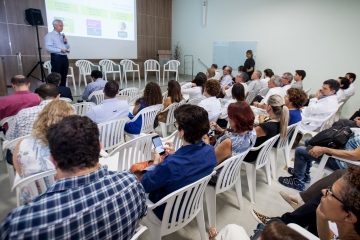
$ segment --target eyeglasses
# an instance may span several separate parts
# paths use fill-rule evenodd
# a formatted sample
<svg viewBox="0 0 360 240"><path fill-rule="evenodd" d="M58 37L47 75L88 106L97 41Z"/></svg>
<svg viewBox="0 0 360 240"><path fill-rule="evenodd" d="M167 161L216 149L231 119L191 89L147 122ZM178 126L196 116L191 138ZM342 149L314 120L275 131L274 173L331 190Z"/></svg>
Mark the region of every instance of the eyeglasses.
<svg viewBox="0 0 360 240"><path fill-rule="evenodd" d="M332 193L331 188L333 187L329 186L326 190L326 196L330 195L336 199L337 200L344 205L345 205L342 200L341 200Z"/></svg>

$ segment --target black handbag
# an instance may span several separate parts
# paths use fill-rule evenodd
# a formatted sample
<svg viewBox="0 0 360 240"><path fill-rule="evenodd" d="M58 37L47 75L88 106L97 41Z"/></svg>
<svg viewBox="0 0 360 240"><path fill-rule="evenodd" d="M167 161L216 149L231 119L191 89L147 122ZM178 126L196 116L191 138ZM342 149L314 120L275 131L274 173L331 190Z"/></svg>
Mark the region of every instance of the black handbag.
<svg viewBox="0 0 360 240"><path fill-rule="evenodd" d="M314 146L319 146L326 147L334 149L339 149L344 146L352 135L354 134L350 128L351 127L334 126L330 128L322 131L309 140L309 145Z"/></svg>

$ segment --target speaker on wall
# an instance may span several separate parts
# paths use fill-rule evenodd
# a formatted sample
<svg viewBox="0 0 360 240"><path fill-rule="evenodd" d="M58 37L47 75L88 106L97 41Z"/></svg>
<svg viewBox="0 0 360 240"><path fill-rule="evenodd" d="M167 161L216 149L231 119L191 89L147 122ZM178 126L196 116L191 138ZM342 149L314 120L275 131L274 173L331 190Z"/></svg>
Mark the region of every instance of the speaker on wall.
<svg viewBox="0 0 360 240"><path fill-rule="evenodd" d="M26 21L31 25L33 26L38 25L44 25L43 19L41 14L41 10L39 9L30 8L25 10Z"/></svg>

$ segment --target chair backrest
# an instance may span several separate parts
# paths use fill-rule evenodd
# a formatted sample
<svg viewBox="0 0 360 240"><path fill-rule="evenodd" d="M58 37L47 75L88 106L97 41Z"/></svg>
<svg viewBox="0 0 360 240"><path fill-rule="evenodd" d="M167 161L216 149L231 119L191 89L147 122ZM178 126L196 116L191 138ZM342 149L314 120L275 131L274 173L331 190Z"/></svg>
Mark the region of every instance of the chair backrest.
<svg viewBox="0 0 360 240"><path fill-rule="evenodd" d="M255 96L256 93L254 91L250 91L252 92L249 92L246 98L246 102L249 104L252 104L250 103L254 100Z"/></svg>
<svg viewBox="0 0 360 240"><path fill-rule="evenodd" d="M13 189L17 189L16 190L17 205L18 207L24 204L24 202L20 201L20 194L22 190L23 186L28 188L23 190L30 195L30 199L32 199L37 196L45 192L47 188L51 186L55 181L55 177L57 173L56 170L49 170L49 171L38 173L25 178L21 180L14 184Z"/></svg>
<svg viewBox="0 0 360 240"><path fill-rule="evenodd" d="M75 66L77 66L78 67L81 74L90 75L92 70L91 67L91 65L93 65L90 61L86 60L79 60L75 62Z"/></svg>
<svg viewBox="0 0 360 240"><path fill-rule="evenodd" d="M75 114L81 116L85 116L91 107L96 106L96 104L92 102L80 102L82 103L77 103L72 105L75 109Z"/></svg>
<svg viewBox="0 0 360 240"><path fill-rule="evenodd" d="M332 125L333 121L333 119L335 116L337 112L335 112L331 114L327 117L326 117L320 127L318 132L324 131L323 130L328 128ZM340 105L338 106L340 106L344 103L342 102L338 104Z"/></svg>
<svg viewBox="0 0 360 240"><path fill-rule="evenodd" d="M277 149L281 149L285 147L289 142L289 140L292 136L293 138L294 132L296 128L299 124L300 122L297 123L295 123L287 127L287 129L286 138L282 139L283 138L280 138L277 145ZM295 137L296 139L296 135L295 133Z"/></svg>
<svg viewBox="0 0 360 240"><path fill-rule="evenodd" d="M99 63L100 66L102 66L102 69L104 73L111 71L114 71L114 65L116 65L116 63L111 60L101 60Z"/></svg>
<svg viewBox="0 0 360 240"><path fill-rule="evenodd" d="M5 141L3 144L3 150L12 148L13 147L17 147L15 146L19 143L18 142L24 139L30 138L31 136L31 134L24 136L14 139L10 141Z"/></svg>
<svg viewBox="0 0 360 240"><path fill-rule="evenodd" d="M146 134L146 135L138 137L122 144L113 150L109 155L112 156L119 152L118 167L118 172L126 170L129 170L132 165L136 163L146 161L153 158L151 151L153 148L152 137L158 134Z"/></svg>
<svg viewBox="0 0 360 240"><path fill-rule="evenodd" d="M162 94L163 104L168 96L168 91L166 91L163 93Z"/></svg>
<svg viewBox="0 0 360 240"><path fill-rule="evenodd" d="M138 94L139 90L139 88L133 87L129 88L122 89L119 93L121 95L125 95L130 97L130 99L134 97Z"/></svg>
<svg viewBox="0 0 360 240"><path fill-rule="evenodd" d="M108 150L113 149L118 146L124 143L124 131L125 123L129 121L129 119L127 118L119 118L102 123L98 124L99 131L100 135L99 137L102 144L104 150Z"/></svg>
<svg viewBox="0 0 360 240"><path fill-rule="evenodd" d="M219 98L220 104L221 102L221 104L222 109L229 100L230 102L230 99Z"/></svg>
<svg viewBox="0 0 360 240"><path fill-rule="evenodd" d="M116 99L117 99L121 101L125 101L129 102L130 101L130 97L125 95L116 95Z"/></svg>
<svg viewBox="0 0 360 240"><path fill-rule="evenodd" d="M178 107L184 104L186 104L186 100L184 99L180 101L178 105Z"/></svg>
<svg viewBox="0 0 360 240"><path fill-rule="evenodd" d="M150 60L146 60L144 63L145 72L146 71L159 71L160 69L160 65L158 61L151 59Z"/></svg>
<svg viewBox="0 0 360 240"><path fill-rule="evenodd" d="M162 104L157 104L143 109L139 112L137 114L133 120L131 121L136 121L140 116L142 119L142 124L141 128L140 133L149 133L153 131L154 129L154 123L156 115L162 110L163 106Z"/></svg>
<svg viewBox="0 0 360 240"><path fill-rule="evenodd" d="M98 90L93 92L89 95L88 100L91 100L93 96L94 98L95 96L96 101L96 105L98 105L104 101L104 95L103 90Z"/></svg>
<svg viewBox="0 0 360 240"><path fill-rule="evenodd" d="M259 146L258 147L258 148L261 147L261 149L257 157L256 162L256 166L255 164L256 169L258 169L265 165L268 161L269 160L270 152L273 146L279 137L279 134L269 139ZM250 151L254 149L252 147L252 149Z"/></svg>
<svg viewBox="0 0 360 240"><path fill-rule="evenodd" d="M51 72L52 66L51 65L51 61L46 61L45 63L44 61L43 67L48 70L48 74L52 73Z"/></svg>
<svg viewBox="0 0 360 240"><path fill-rule="evenodd" d="M172 140L173 145L176 152L182 145L182 142L180 138L179 137L178 130L174 131L170 136L163 138L161 138L162 143L163 142L166 142Z"/></svg>
<svg viewBox="0 0 360 240"><path fill-rule="evenodd" d="M190 100L186 103L189 104L193 105L197 105L203 100L199 98L195 98Z"/></svg>
<svg viewBox="0 0 360 240"><path fill-rule="evenodd" d="M259 90L259 95L264 97L267 93L269 90L269 88L263 88Z"/></svg>
<svg viewBox="0 0 360 240"><path fill-rule="evenodd" d="M9 128L10 126L13 122L16 116L17 115L12 115L14 116L10 116L3 118L0 122L0 127L3 127L7 122Z"/></svg>
<svg viewBox="0 0 360 240"><path fill-rule="evenodd" d="M231 188L236 182L240 177L240 168L243 161L243 160L248 153L250 151L245 151L245 152L238 154L227 159L220 164L216 166L214 170L217 171L215 170L221 169L220 173L219 173L215 190L217 194L225 191Z"/></svg>
<svg viewBox="0 0 360 240"><path fill-rule="evenodd" d="M69 103L70 103L74 102L69 98L64 97L60 97L59 100L65 101Z"/></svg>
<svg viewBox="0 0 360 240"><path fill-rule="evenodd" d="M167 62L164 66L164 70L167 71L178 71L178 66L179 68L180 62L177 60L171 60ZM165 68L168 67L167 69Z"/></svg>
<svg viewBox="0 0 360 240"><path fill-rule="evenodd" d="M174 124L176 120L174 114L175 111L179 105L180 104L175 102L170 105L165 109L161 112L165 112L168 111L167 115L166 124L167 125Z"/></svg>
<svg viewBox="0 0 360 240"><path fill-rule="evenodd" d="M156 207L165 203L166 205L164 212L163 217L161 224L161 235L167 235L180 229L187 225L190 221L196 217L198 213L202 210L203 202L203 198L204 192L209 181L211 177L215 172L203 178L168 195L156 203Z"/></svg>
<svg viewBox="0 0 360 240"><path fill-rule="evenodd" d="M121 60L120 62L120 66L121 65L123 66L123 70L126 71L130 70L130 71L135 69L133 67L135 63L131 60L123 59L125 60Z"/></svg>
<svg viewBox="0 0 360 240"><path fill-rule="evenodd" d="M144 94L139 94L137 95L136 95L129 100L129 105L131 105L131 106L135 104L136 100L142 97L143 95Z"/></svg>

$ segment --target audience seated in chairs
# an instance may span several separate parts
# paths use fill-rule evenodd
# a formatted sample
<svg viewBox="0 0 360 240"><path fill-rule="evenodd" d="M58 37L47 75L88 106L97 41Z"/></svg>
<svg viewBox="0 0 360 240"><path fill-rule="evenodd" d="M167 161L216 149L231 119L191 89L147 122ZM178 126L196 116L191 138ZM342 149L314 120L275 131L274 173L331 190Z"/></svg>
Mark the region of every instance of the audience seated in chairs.
<svg viewBox="0 0 360 240"><path fill-rule="evenodd" d="M208 113L209 119L213 118L216 114L220 114L221 110L221 105L220 101L216 97L220 92L220 85L218 81L216 80L208 80L204 85L204 93L205 99L204 99L197 105L205 109Z"/></svg>
<svg viewBox="0 0 360 240"><path fill-rule="evenodd" d="M288 168L288 173L293 176L287 177L279 177L279 183L287 187L302 191L306 188L304 183L308 183L311 181L310 176L310 169L312 166L312 162L315 161L319 163L323 154L327 154L344 158L354 160L359 160L360 158L354 158L360 156L360 139L360 135L354 133L349 139L344 147L340 150L317 146L313 147L308 153L307 148L310 139L305 140L305 146L301 146L297 147L295 151L295 155L294 168ZM345 169L348 167L348 163L337 160L336 157L330 157L325 165L333 170L341 169Z"/></svg>
<svg viewBox="0 0 360 240"><path fill-rule="evenodd" d="M68 116L58 123L51 126L46 136L48 141L51 154L50 159L53 163L57 172L56 182L41 195L37 197L30 203L15 209L6 217L1 226L1 233L2 239L17 239L21 238L28 239L76 239L80 236L84 239L94 239L98 238L109 239L130 239L134 234L138 222L146 213L146 198L144 189L136 176L127 171L117 172L111 172L107 170L107 166L100 166L99 161L101 145L99 141L99 131L97 125L87 117L75 116Z"/></svg>
<svg viewBox="0 0 360 240"><path fill-rule="evenodd" d="M261 85L261 89L266 88L268 88L268 83L270 79L274 74L272 70L272 69L267 68L267 69L264 70L264 78L260 80Z"/></svg>
<svg viewBox="0 0 360 240"><path fill-rule="evenodd" d="M291 83L293 79L293 75L289 72L285 72L282 77L282 88L284 93L283 94L284 97L288 89L290 89L292 87Z"/></svg>
<svg viewBox="0 0 360 240"><path fill-rule="evenodd" d="M292 84L291 83L291 88L294 88L303 89L303 83L302 83L304 79L306 76L306 72L303 70L295 70L294 80L296 81Z"/></svg>
<svg viewBox="0 0 360 240"><path fill-rule="evenodd" d="M219 80L220 80L221 76L220 72L218 70L218 65L216 64L212 64L211 67L211 69L213 69L215 73L214 79Z"/></svg>
<svg viewBox="0 0 360 240"><path fill-rule="evenodd" d="M29 92L30 83L29 79L24 76L20 75L15 75L11 80L11 85L15 93L11 95L7 96L1 98L0 111L0 120L1 120L7 117L16 115L22 109L39 105L40 99L38 95L33 93ZM4 127L5 131L8 129L7 123Z"/></svg>
<svg viewBox="0 0 360 240"><path fill-rule="evenodd" d="M193 98L201 99L203 98L203 94L204 90L203 86L207 80L207 78L205 74L201 72L199 72L191 83L187 83L181 86L181 90L182 94L188 94L189 96L188 100L195 99Z"/></svg>
<svg viewBox="0 0 360 240"><path fill-rule="evenodd" d="M73 100L72 94L70 88L65 86L60 86L61 80L61 76L59 73L53 72L49 74L46 79L47 81L47 83L53 84L57 87L59 91L60 97L69 98L69 99ZM35 93L38 93L38 87L35 91Z"/></svg>
<svg viewBox="0 0 360 240"><path fill-rule="evenodd" d="M336 80L339 82L340 86L339 90L336 93L338 102L342 101L346 99L345 92L345 90L349 88L350 84L350 80L344 77L340 77Z"/></svg>
<svg viewBox="0 0 360 240"><path fill-rule="evenodd" d="M91 77L93 80L94 81L88 84L87 85L83 94L82 93L82 98L83 100L87 100L91 93L95 91L102 90L103 90L107 81L102 79L103 75L101 71L97 70L93 70L91 73ZM90 101L95 103L96 105L96 98L94 97L91 98Z"/></svg>
<svg viewBox="0 0 360 240"><path fill-rule="evenodd" d="M37 173L55 169L54 165L50 160L50 150L48 146L48 141L46 138L46 134L50 126L59 122L66 116L74 115L74 108L70 104L65 101L55 100L45 106L43 110L40 112L33 125L32 137L28 139L25 139L19 142L16 147L13 156L13 161L14 167L20 177L24 178Z"/></svg>
<svg viewBox="0 0 360 240"><path fill-rule="evenodd" d="M301 121L302 120L301 111L300 109L304 106L307 101L307 94L301 89L292 87L288 89L287 93L284 98L285 102L285 105L288 107L289 111L289 122L288 124L289 126L296 123Z"/></svg>
<svg viewBox="0 0 360 240"><path fill-rule="evenodd" d="M339 234L336 239L360 239L360 233L359 221L360 217L360 206L359 202L360 196L360 168L349 166L346 172L342 170L338 170L326 177L311 185L309 189L304 192L301 192L299 197L280 192L284 199L294 207L296 207L295 211L291 213L286 213L279 217L275 217L286 223L295 223L303 227L308 227L308 231L320 237L320 239L333 239L334 235L329 226L329 221L335 222ZM261 214L254 210L252 210L253 215L257 221L266 224L272 217ZM345 156L344 151L336 153L336 156ZM360 159L360 153L356 149L356 155L355 159Z"/></svg>
<svg viewBox="0 0 360 240"><path fill-rule="evenodd" d="M355 87L354 82L356 79L356 74L349 72L350 73L346 73L345 77L349 79L350 80L350 84L349 88L344 91L346 99L347 98L353 96L355 93Z"/></svg>
<svg viewBox="0 0 360 240"><path fill-rule="evenodd" d="M20 137L28 135L32 133L33 128L32 126L34 122L38 115L48 103L55 99L59 99L59 92L57 88L54 84L42 84L38 89L38 94L41 101L39 105L20 110L14 119L13 123L8 130L6 134L6 139L10 141ZM14 149L7 151L6 158L8 163L12 165L12 153Z"/></svg>
<svg viewBox="0 0 360 240"><path fill-rule="evenodd" d="M174 80L170 80L168 83L168 95L164 102L164 106L163 109L165 109L170 105L173 103L177 103L183 100L184 100L183 96L181 92L181 88L179 83L178 82ZM158 121L162 122L166 122L168 112L163 112L165 113L159 113L157 117Z"/></svg>
<svg viewBox="0 0 360 240"><path fill-rule="evenodd" d="M88 117L92 120L97 124L109 121L115 119L128 117L129 113L129 107L128 102L124 100L119 100L115 98L119 93L119 84L114 80L110 80L105 84L104 93L104 100L101 104L91 107L86 115Z"/></svg>
<svg viewBox="0 0 360 240"><path fill-rule="evenodd" d="M244 72L240 72L236 77L235 79L235 83L239 83L243 85L244 89L244 93L245 95L247 91L248 93L248 85L246 83L248 79L248 75ZM232 97L232 86L227 85L221 88L221 92L225 99L231 99Z"/></svg>
<svg viewBox="0 0 360 240"><path fill-rule="evenodd" d="M260 77L261 79L261 71L257 70L256 70L252 73L251 78L251 82L249 83L248 88L246 94L247 96L249 93L250 92L254 92L256 96L261 88Z"/></svg>
<svg viewBox="0 0 360 240"><path fill-rule="evenodd" d="M289 118L289 113L288 109L284 104L283 98L277 94L270 96L266 105L266 110L269 117L262 115L259 116L259 125L255 128L257 137L256 140L255 147L259 146L266 141L280 133L280 138L285 138L287 133L287 129ZM247 155L244 160L246 162L251 162L255 161L260 151L260 150L256 151L250 151Z"/></svg>
<svg viewBox="0 0 360 240"><path fill-rule="evenodd" d="M134 117L137 114L144 108L159 104L162 104L162 93L160 88L158 84L154 82L149 82L145 87L145 89L142 97L136 100L132 115L130 113L130 118ZM139 134L141 129L142 122L142 118L140 117L134 122L130 122L125 124L125 131L130 134Z"/></svg>
<svg viewBox="0 0 360 240"><path fill-rule="evenodd" d="M225 68L223 70L223 76L221 81L220 82L221 88L223 88L225 86L231 86L233 81L232 82L232 78L233 78L231 74L232 74L232 68L229 66L225 66Z"/></svg>
<svg viewBox="0 0 360 240"><path fill-rule="evenodd" d="M154 150L154 164L146 168L141 181L145 189L146 193L150 193L148 198L154 203L171 193L208 175L212 172L217 162L213 147L203 142L202 137L209 131L209 122L207 112L202 108L197 106L184 104L175 110L176 125L180 139L182 140L182 147L175 152L171 142L165 143L169 146L164 145L165 153L161 156ZM161 205L154 210L155 215L161 220L165 206ZM154 221L158 221L155 216L148 216L154 219ZM151 211L149 214L153 214Z"/></svg>
<svg viewBox="0 0 360 240"><path fill-rule="evenodd" d="M253 106L266 110L269 97L275 94L280 95L278 96L284 97L285 95L285 93L282 88L282 79L277 75L273 75L268 82L268 86L269 90L265 97L264 98L261 96L256 96L253 102Z"/></svg>
<svg viewBox="0 0 360 240"><path fill-rule="evenodd" d="M211 68L208 68L205 74L208 80L210 79L219 80L215 78L215 70Z"/></svg>

